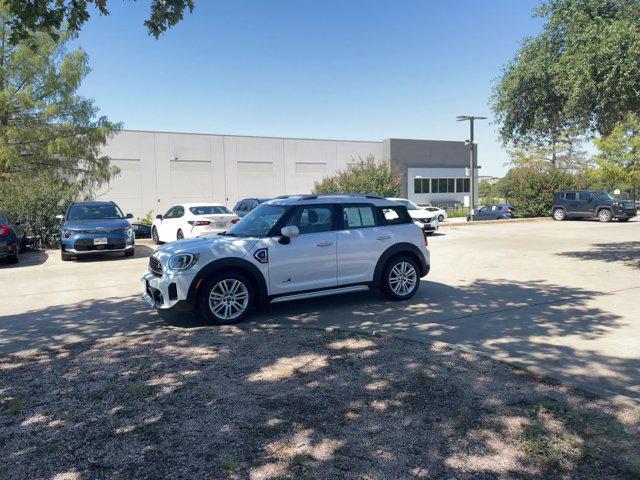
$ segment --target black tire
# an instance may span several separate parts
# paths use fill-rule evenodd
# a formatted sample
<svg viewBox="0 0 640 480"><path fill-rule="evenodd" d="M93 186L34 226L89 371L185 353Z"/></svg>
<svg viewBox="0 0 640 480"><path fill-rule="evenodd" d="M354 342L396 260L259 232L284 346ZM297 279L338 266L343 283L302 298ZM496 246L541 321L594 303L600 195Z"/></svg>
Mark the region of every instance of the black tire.
<svg viewBox="0 0 640 480"><path fill-rule="evenodd" d="M26 251L27 247L27 240L26 236L23 236L21 242L20 241L19 253L23 253Z"/></svg>
<svg viewBox="0 0 640 480"><path fill-rule="evenodd" d="M184 239L184 235L181 229L180 228L177 232L176 239L178 240L182 240Z"/></svg>
<svg viewBox="0 0 640 480"><path fill-rule="evenodd" d="M70 261L72 258L72 256L63 252L62 254L61 252L61 260L64 261Z"/></svg>
<svg viewBox="0 0 640 480"><path fill-rule="evenodd" d="M155 245L161 245L162 242L159 240L159 236L156 228L155 225L152 229L152 240Z"/></svg>
<svg viewBox="0 0 640 480"><path fill-rule="evenodd" d="M438 222L442 222L444 221L444 217L443 215L439 215L438 218Z"/></svg>
<svg viewBox="0 0 640 480"><path fill-rule="evenodd" d="M125 250L124 255L126 257L133 257L135 253L135 248L132 248L128 250Z"/></svg>
<svg viewBox="0 0 640 480"><path fill-rule="evenodd" d="M612 217L612 213L609 209L603 208L598 212L597 217L598 215L598 220L603 223L607 223L611 221Z"/></svg>
<svg viewBox="0 0 640 480"><path fill-rule="evenodd" d="M627 222L631 219L629 218L621 218L617 220L619 220L619 222Z"/></svg>
<svg viewBox="0 0 640 480"><path fill-rule="evenodd" d="M17 264L19 261L19 250L17 242L16 243L14 246L14 255L8 257L8 263L11 264Z"/></svg>
<svg viewBox="0 0 640 480"><path fill-rule="evenodd" d="M199 300L199 310L202 316L211 323L218 325L226 325L239 323L247 317L255 302L255 288L253 284L246 275L237 271L229 270L216 273L208 279L205 287L202 291ZM237 281L243 285L246 292L246 303L241 313L233 318L225 318L224 314L225 310L218 312L214 312L214 308L210 304L210 300L212 292L215 288L218 293L222 292L219 286L220 283L226 281L227 287L232 282ZM238 289L237 292L242 293L242 290ZM233 300L242 300L240 299L233 298Z"/></svg>
<svg viewBox="0 0 640 480"><path fill-rule="evenodd" d="M413 296L417 291L420 285L420 270L416 261L411 257L403 255L399 255L391 258L386 264L383 273L380 287L383 294L388 298L392 300L407 300ZM413 269L415 276L415 282L411 290L404 294L394 290L391 284L392 282L391 275L396 273L395 268L403 264L409 264ZM400 267L399 271L402 271L402 267Z"/></svg>
<svg viewBox="0 0 640 480"><path fill-rule="evenodd" d="M555 210L554 208L552 215L554 220L558 221L562 221L566 219L566 213L564 209L562 208L556 208Z"/></svg>

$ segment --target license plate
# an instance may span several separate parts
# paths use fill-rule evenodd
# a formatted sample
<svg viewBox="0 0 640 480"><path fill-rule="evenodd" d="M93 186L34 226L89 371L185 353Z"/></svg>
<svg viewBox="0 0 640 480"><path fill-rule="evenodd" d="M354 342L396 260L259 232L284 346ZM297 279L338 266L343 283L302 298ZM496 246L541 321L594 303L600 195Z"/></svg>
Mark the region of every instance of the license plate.
<svg viewBox="0 0 640 480"><path fill-rule="evenodd" d="M94 238L93 241L94 245L106 245L107 243L107 238Z"/></svg>

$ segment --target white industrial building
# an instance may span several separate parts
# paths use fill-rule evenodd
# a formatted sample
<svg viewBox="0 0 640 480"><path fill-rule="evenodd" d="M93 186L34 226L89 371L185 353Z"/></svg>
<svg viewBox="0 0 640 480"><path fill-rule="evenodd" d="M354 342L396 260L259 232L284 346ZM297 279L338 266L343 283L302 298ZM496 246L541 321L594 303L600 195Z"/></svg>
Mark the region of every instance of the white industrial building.
<svg viewBox="0 0 640 480"><path fill-rule="evenodd" d="M391 139L380 141L351 141L161 132L124 130L114 135L102 150L121 171L99 194L96 198L116 201L124 211L133 213L136 217L144 217L147 212L162 213L172 205L181 202L207 201L218 202L232 208L239 199L250 197L271 197L286 194L310 193L316 182L372 155L379 161L388 159L391 169L404 177L402 195L420 204L449 205L457 203L468 205L469 197L468 161L469 151L463 142Z"/></svg>

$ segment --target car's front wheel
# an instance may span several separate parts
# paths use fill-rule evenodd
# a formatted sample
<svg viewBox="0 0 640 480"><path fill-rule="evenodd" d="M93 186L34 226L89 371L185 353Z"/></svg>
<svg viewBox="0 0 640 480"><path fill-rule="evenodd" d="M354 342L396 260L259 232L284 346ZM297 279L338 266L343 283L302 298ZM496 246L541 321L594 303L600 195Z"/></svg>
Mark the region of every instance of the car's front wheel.
<svg viewBox="0 0 640 480"><path fill-rule="evenodd" d="M610 222L612 218L612 214L610 210L606 209L603 209L598 212L598 218L600 222L606 223Z"/></svg>
<svg viewBox="0 0 640 480"><path fill-rule="evenodd" d="M419 269L417 263L411 258L407 256L399 256L393 258L387 264L383 273L382 283L381 287L384 295L393 300L406 300L412 297L416 292L420 283Z"/></svg>
<svg viewBox="0 0 640 480"><path fill-rule="evenodd" d="M153 242L155 245L159 245L161 244L158 233L157 228L154 226L152 229L152 238Z"/></svg>
<svg viewBox="0 0 640 480"><path fill-rule="evenodd" d="M181 229L179 229L176 236L177 240L182 240L184 239L184 235Z"/></svg>
<svg viewBox="0 0 640 480"><path fill-rule="evenodd" d="M63 252L62 254L61 252L61 260L64 261L70 261L72 257L72 256L68 254Z"/></svg>
<svg viewBox="0 0 640 480"><path fill-rule="evenodd" d="M124 255L126 257L130 257L134 256L135 252L135 248L130 248L132 249L125 250Z"/></svg>
<svg viewBox="0 0 640 480"><path fill-rule="evenodd" d="M213 323L221 325L238 323L246 318L254 303L255 293L253 285L246 276L239 272L222 272L211 277L201 295L199 308L202 315Z"/></svg>
<svg viewBox="0 0 640 480"><path fill-rule="evenodd" d="M558 208L553 211L553 216L554 220L559 221L561 221L565 220L565 213L564 209L560 208Z"/></svg>
<svg viewBox="0 0 640 480"><path fill-rule="evenodd" d="M445 221L444 220L444 216L443 215L439 215L438 217L438 221L441 222Z"/></svg>

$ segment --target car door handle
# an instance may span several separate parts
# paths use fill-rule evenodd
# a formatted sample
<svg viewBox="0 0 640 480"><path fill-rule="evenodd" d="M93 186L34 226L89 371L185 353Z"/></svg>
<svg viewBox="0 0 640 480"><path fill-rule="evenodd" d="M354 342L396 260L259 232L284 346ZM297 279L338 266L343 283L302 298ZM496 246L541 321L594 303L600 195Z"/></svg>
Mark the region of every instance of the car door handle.
<svg viewBox="0 0 640 480"><path fill-rule="evenodd" d="M377 240L382 240L380 241L389 239L392 237L389 235L382 235L377 237Z"/></svg>
<svg viewBox="0 0 640 480"><path fill-rule="evenodd" d="M320 247L326 247L331 246L334 244L331 242L321 242L316 245Z"/></svg>

